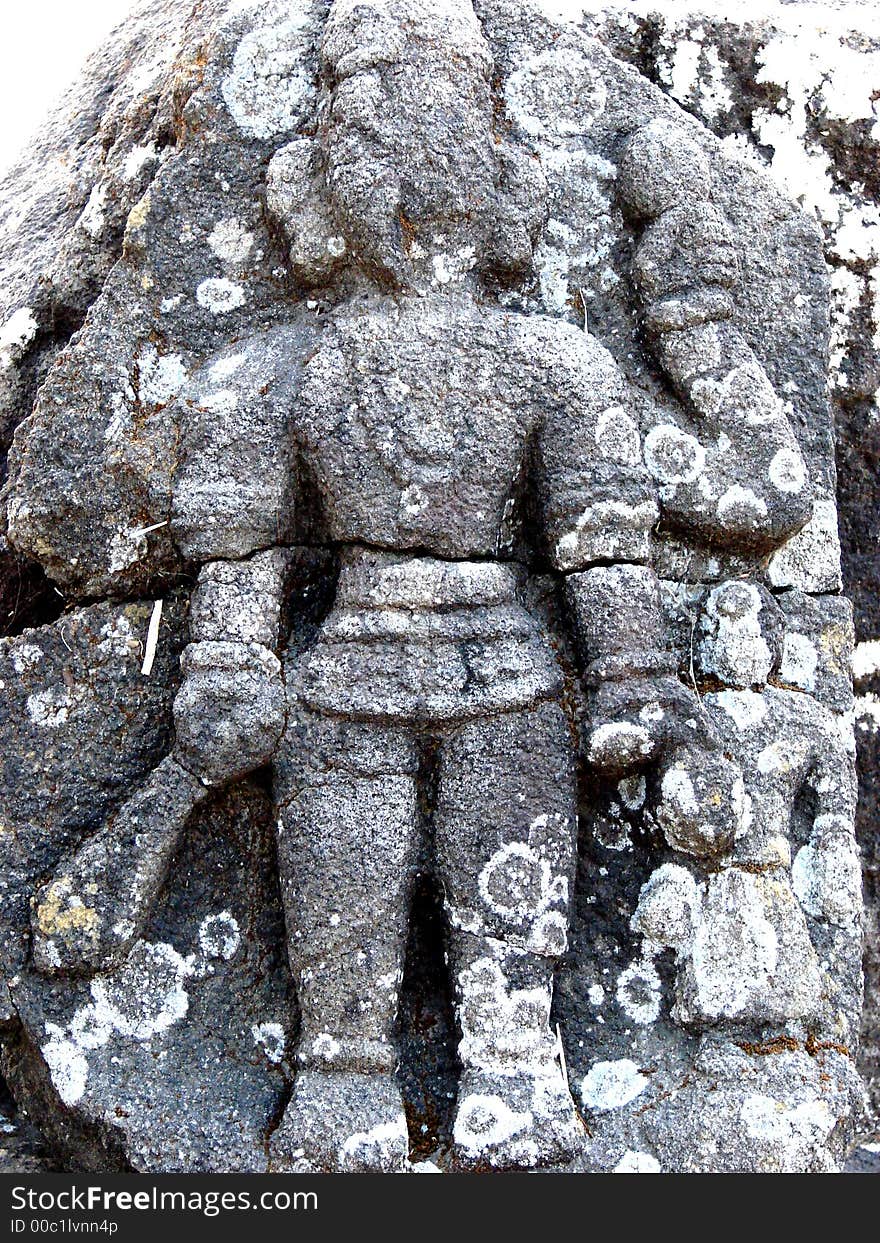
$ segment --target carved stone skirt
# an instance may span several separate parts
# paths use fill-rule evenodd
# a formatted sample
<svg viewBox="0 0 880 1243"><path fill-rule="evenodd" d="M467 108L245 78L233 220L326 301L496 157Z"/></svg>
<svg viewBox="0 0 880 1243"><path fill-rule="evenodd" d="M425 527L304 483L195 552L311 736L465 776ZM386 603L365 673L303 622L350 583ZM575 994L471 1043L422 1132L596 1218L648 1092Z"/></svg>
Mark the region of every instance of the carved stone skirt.
<svg viewBox="0 0 880 1243"><path fill-rule="evenodd" d="M561 695L562 675L547 634L516 599L516 575L512 567L491 561L455 561L359 550L345 554L335 604L310 651L289 673L298 700L314 711L366 721L389 721L428 726L523 709Z"/></svg>

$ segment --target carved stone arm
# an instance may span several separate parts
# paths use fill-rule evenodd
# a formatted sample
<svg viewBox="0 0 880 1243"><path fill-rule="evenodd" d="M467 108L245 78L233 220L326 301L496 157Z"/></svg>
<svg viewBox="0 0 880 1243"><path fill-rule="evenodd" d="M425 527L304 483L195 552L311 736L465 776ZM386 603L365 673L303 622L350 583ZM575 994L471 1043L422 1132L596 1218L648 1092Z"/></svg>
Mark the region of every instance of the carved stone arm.
<svg viewBox="0 0 880 1243"><path fill-rule="evenodd" d="M190 621L192 642L184 652L181 663L184 680L174 704L176 737L174 757L195 775L207 786L219 785L242 776L269 761L284 727L284 692L278 650L289 557L283 549L273 549L241 562L217 561L203 567L192 599Z"/></svg>
<svg viewBox="0 0 880 1243"><path fill-rule="evenodd" d="M202 568L191 603L191 642L182 656L183 683L174 703L175 741L171 754L154 769L143 787L66 862L34 898L32 921L34 962L47 973L95 973L121 962L145 928L190 815L212 788L243 776L270 760L285 723L285 703L280 661L274 651L279 647L289 554L276 548L239 562L213 561Z"/></svg>

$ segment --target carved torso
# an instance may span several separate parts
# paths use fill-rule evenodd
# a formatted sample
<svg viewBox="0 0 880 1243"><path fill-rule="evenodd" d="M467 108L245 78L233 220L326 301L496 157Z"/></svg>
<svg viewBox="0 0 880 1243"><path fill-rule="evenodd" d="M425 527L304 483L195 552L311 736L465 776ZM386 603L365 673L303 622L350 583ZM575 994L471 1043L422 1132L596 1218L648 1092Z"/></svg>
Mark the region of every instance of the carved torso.
<svg viewBox="0 0 880 1243"><path fill-rule="evenodd" d="M466 718L525 705L557 691L561 677L544 635L516 599L516 571L492 560L509 552L511 525L537 407L529 397L528 374L515 351L516 317L460 299L440 296L397 300L383 299L346 308L332 319L304 370L304 383L293 417L295 439L322 501L324 530L330 540L351 546L343 554L335 606L297 675L298 691L311 707L359 718L434 721Z"/></svg>
<svg viewBox="0 0 880 1243"><path fill-rule="evenodd" d="M294 414L295 431L324 503L327 534L331 540L402 550L417 550L451 558L496 556L504 542L504 528L534 417L524 393L524 376L498 360L510 355L511 316L444 297L404 300L344 309L328 326L314 355L305 365L303 389Z"/></svg>

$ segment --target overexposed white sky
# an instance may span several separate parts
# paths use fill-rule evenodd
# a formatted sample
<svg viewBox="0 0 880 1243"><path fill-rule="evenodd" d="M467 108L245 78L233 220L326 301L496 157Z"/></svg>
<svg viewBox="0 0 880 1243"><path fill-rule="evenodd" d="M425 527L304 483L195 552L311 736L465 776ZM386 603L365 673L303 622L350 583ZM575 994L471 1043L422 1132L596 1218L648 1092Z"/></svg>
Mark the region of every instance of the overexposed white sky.
<svg viewBox="0 0 880 1243"><path fill-rule="evenodd" d="M4 0L0 46L0 176L4 172L66 88L77 76L87 56L96 49L133 6L133 0Z"/></svg>

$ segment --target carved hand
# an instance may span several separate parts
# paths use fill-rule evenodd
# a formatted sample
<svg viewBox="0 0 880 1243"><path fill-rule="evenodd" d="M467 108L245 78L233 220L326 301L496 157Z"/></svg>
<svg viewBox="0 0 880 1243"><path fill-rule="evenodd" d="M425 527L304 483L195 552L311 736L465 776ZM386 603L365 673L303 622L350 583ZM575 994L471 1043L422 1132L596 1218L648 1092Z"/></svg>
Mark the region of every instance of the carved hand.
<svg viewBox="0 0 880 1243"><path fill-rule="evenodd" d="M715 744L712 728L695 693L674 676L661 675L650 677L636 677L603 681L593 695L584 749L589 763L600 772L609 776L621 776L645 766L673 747L680 745L701 745L711 749Z"/></svg>
<svg viewBox="0 0 880 1243"><path fill-rule="evenodd" d="M279 659L266 647L260 643L202 642L189 645L181 659L184 681L173 706L176 731L175 758L206 785L216 786L241 777L270 761L285 724L285 699Z"/></svg>

